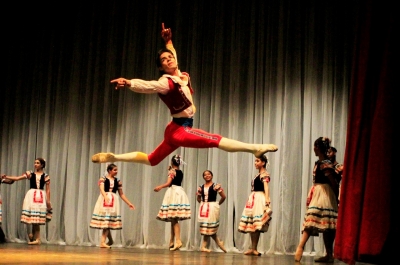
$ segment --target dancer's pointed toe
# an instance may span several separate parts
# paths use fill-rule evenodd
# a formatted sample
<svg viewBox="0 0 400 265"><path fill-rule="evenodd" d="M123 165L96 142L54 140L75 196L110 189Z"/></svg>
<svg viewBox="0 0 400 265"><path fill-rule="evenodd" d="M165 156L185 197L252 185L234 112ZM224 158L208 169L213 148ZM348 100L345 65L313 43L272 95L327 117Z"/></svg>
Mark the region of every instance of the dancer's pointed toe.
<svg viewBox="0 0 400 265"><path fill-rule="evenodd" d="M100 248L105 248L109 249L112 247L104 243L101 243L100 246Z"/></svg>
<svg viewBox="0 0 400 265"><path fill-rule="evenodd" d="M276 145L272 144L261 144L260 146L255 153L254 152L255 157L260 157L266 153L269 152L275 152L279 149L278 148Z"/></svg>
<svg viewBox="0 0 400 265"><path fill-rule="evenodd" d="M41 243L42 242L38 239L37 239L35 240L34 240L30 242L27 243L30 245L40 245Z"/></svg>
<svg viewBox="0 0 400 265"><path fill-rule="evenodd" d="M249 249L242 254L246 255L252 255L253 253L253 249Z"/></svg>
<svg viewBox="0 0 400 265"><path fill-rule="evenodd" d="M304 249L301 247L297 247L294 259L295 259L296 262L300 262L301 259L303 254Z"/></svg>
<svg viewBox="0 0 400 265"><path fill-rule="evenodd" d="M244 255L259 256L261 256L261 253L256 250L251 249L247 250L245 253L244 251Z"/></svg>
<svg viewBox="0 0 400 265"><path fill-rule="evenodd" d="M267 147L268 148L267 152L274 152L278 151L278 146L277 146L274 144L268 144Z"/></svg>
<svg viewBox="0 0 400 265"><path fill-rule="evenodd" d="M95 163L101 163L114 162L114 156L116 156L112 153L98 153L92 156L92 162Z"/></svg>
<svg viewBox="0 0 400 265"><path fill-rule="evenodd" d="M182 243L178 243L180 244L176 244L173 248L170 248L170 252L171 251L179 250L182 246Z"/></svg>
<svg viewBox="0 0 400 265"><path fill-rule="evenodd" d="M227 253L227 251L225 247L224 248L224 244L223 241L219 241L218 245L221 250L226 253Z"/></svg>
<svg viewBox="0 0 400 265"><path fill-rule="evenodd" d="M211 250L204 247L203 246L200 250L202 251L200 252L211 252Z"/></svg>

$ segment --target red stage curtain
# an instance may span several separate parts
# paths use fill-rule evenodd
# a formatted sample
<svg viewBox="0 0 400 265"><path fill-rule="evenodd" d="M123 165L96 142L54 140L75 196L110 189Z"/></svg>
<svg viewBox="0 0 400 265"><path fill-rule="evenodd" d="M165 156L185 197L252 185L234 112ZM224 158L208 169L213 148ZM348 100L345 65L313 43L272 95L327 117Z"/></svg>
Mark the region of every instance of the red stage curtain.
<svg viewBox="0 0 400 265"><path fill-rule="evenodd" d="M395 62L400 63L395 55L400 47L397 42L399 32L394 13L395 7L384 2L370 0L363 4L366 9L360 8L358 23L356 31L355 52L350 93L349 111L342 187L334 254L336 258L348 264L354 264L358 261L371 263L384 264L389 257L393 255L392 246L398 230L397 225L393 224L394 216L394 194L396 186L394 186L394 164L399 163L395 159L395 148L398 144L400 135L394 131L397 124L399 111L394 108L395 94L394 88Z"/></svg>

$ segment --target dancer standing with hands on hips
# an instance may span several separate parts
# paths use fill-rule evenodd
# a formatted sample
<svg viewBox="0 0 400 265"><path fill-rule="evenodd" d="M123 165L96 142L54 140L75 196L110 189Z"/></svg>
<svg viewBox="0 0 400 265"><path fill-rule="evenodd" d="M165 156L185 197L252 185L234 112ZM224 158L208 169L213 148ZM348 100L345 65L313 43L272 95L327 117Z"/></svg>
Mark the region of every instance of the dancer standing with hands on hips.
<svg viewBox="0 0 400 265"><path fill-rule="evenodd" d="M186 193L182 187L182 183L184 175L180 167L184 162L180 155L174 155L171 160L171 164L168 169L167 181L163 184L155 187L153 191L157 192L164 188L168 188L164 196L160 209L156 218L161 221L170 222L171 224L171 235L169 245L169 249L172 251L178 250L182 247L182 243L180 235L180 227L179 220L186 220L191 218L191 212L190 203Z"/></svg>
<svg viewBox="0 0 400 265"><path fill-rule="evenodd" d="M114 164L107 165L107 174L99 179L98 183L100 191L100 194L94 208L90 224L90 227L96 229L102 229L102 232L100 244L100 248L110 248L113 243L113 239L110 230L122 230L122 223L120 211L120 204L116 194L117 191L122 200L128 205L131 210L135 210L135 207L128 199L123 192L122 187L122 181L116 177L118 173L118 167ZM105 242L108 237L108 243Z"/></svg>
<svg viewBox="0 0 400 265"><path fill-rule="evenodd" d="M32 232L27 234L29 239L28 244L33 245L37 245L41 244L40 233L40 226L46 224L46 221L50 221L52 217L52 208L50 200L50 176L43 170L46 166L46 161L42 158L36 158L34 162L34 171L27 171L20 176L9 176L3 175L2 179L17 181L27 179L30 183L30 188L26 194L23 203L21 219L21 222L32 226Z"/></svg>
<svg viewBox="0 0 400 265"><path fill-rule="evenodd" d="M179 147L198 148L218 148L227 152L247 152L259 157L268 152L274 152L278 150L277 146L273 144L252 144L226 138L220 135L210 133L200 129L193 128L193 119L196 109L192 95L194 91L191 85L189 74L179 70L177 56L171 40L172 36L171 29L165 27L163 22L161 34L166 44L166 48L161 49L158 53L156 59L156 63L158 68L163 75L157 80L148 81L140 79L134 79L118 78L110 81L115 85L115 89L128 88L136 93L157 94L169 109L173 120L168 123L164 133L164 139L152 153L148 154L138 151L123 154L105 153L98 153L92 156L92 162L97 163L102 163L118 161L140 163L152 166L159 164L165 158Z"/></svg>
<svg viewBox="0 0 400 265"><path fill-rule="evenodd" d="M209 170L205 170L203 173L204 184L198 187L197 194L197 201L201 203L199 209L198 218L198 222L200 222L200 232L203 237L203 243L202 241L201 251L206 252L211 252L207 247L210 237L212 238L222 251L227 252L222 241L218 238L217 233L219 225L220 211L220 205L225 201L226 197L223 189L220 184L213 182L213 173ZM217 194L220 194L220 199L217 203Z"/></svg>

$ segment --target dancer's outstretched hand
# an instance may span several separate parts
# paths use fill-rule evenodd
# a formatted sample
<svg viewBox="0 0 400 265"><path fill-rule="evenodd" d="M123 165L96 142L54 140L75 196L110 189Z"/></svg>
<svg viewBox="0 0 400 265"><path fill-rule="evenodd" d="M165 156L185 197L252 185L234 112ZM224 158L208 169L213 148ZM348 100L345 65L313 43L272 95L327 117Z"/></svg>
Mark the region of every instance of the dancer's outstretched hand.
<svg viewBox="0 0 400 265"><path fill-rule="evenodd" d="M131 86L131 81L127 79L121 77L110 81L110 83L115 83L115 89L124 88L126 86Z"/></svg>
<svg viewBox="0 0 400 265"><path fill-rule="evenodd" d="M172 33L170 28L166 28L164 27L164 23L162 23L162 28L161 35L164 40L166 43L170 41L172 38Z"/></svg>

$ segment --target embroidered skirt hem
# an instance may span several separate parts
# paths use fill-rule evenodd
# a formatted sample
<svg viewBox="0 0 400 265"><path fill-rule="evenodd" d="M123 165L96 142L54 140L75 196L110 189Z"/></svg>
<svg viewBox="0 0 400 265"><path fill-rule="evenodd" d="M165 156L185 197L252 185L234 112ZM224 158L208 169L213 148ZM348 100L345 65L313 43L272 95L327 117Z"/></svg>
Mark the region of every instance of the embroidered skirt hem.
<svg viewBox="0 0 400 265"><path fill-rule="evenodd" d="M122 221L120 211L120 205L119 200L117 195L111 192L108 192L107 195L111 197L112 205L105 205L104 201L104 197L100 194L94 208L92 216L90 223L90 227L96 229L105 229L118 230L122 229Z"/></svg>
<svg viewBox="0 0 400 265"><path fill-rule="evenodd" d="M338 208L335 194L328 184L315 184L310 190L309 195L310 201L304 218L302 231L306 230L310 232L310 235L314 236L318 236L318 234L330 229L336 229L337 222ZM312 190L312 197L310 194Z"/></svg>
<svg viewBox="0 0 400 265"><path fill-rule="evenodd" d="M184 220L191 219L191 209L189 200L186 193L181 186L173 185L167 189L164 196L162 204L156 217L156 219L161 221L170 222L173 220Z"/></svg>

